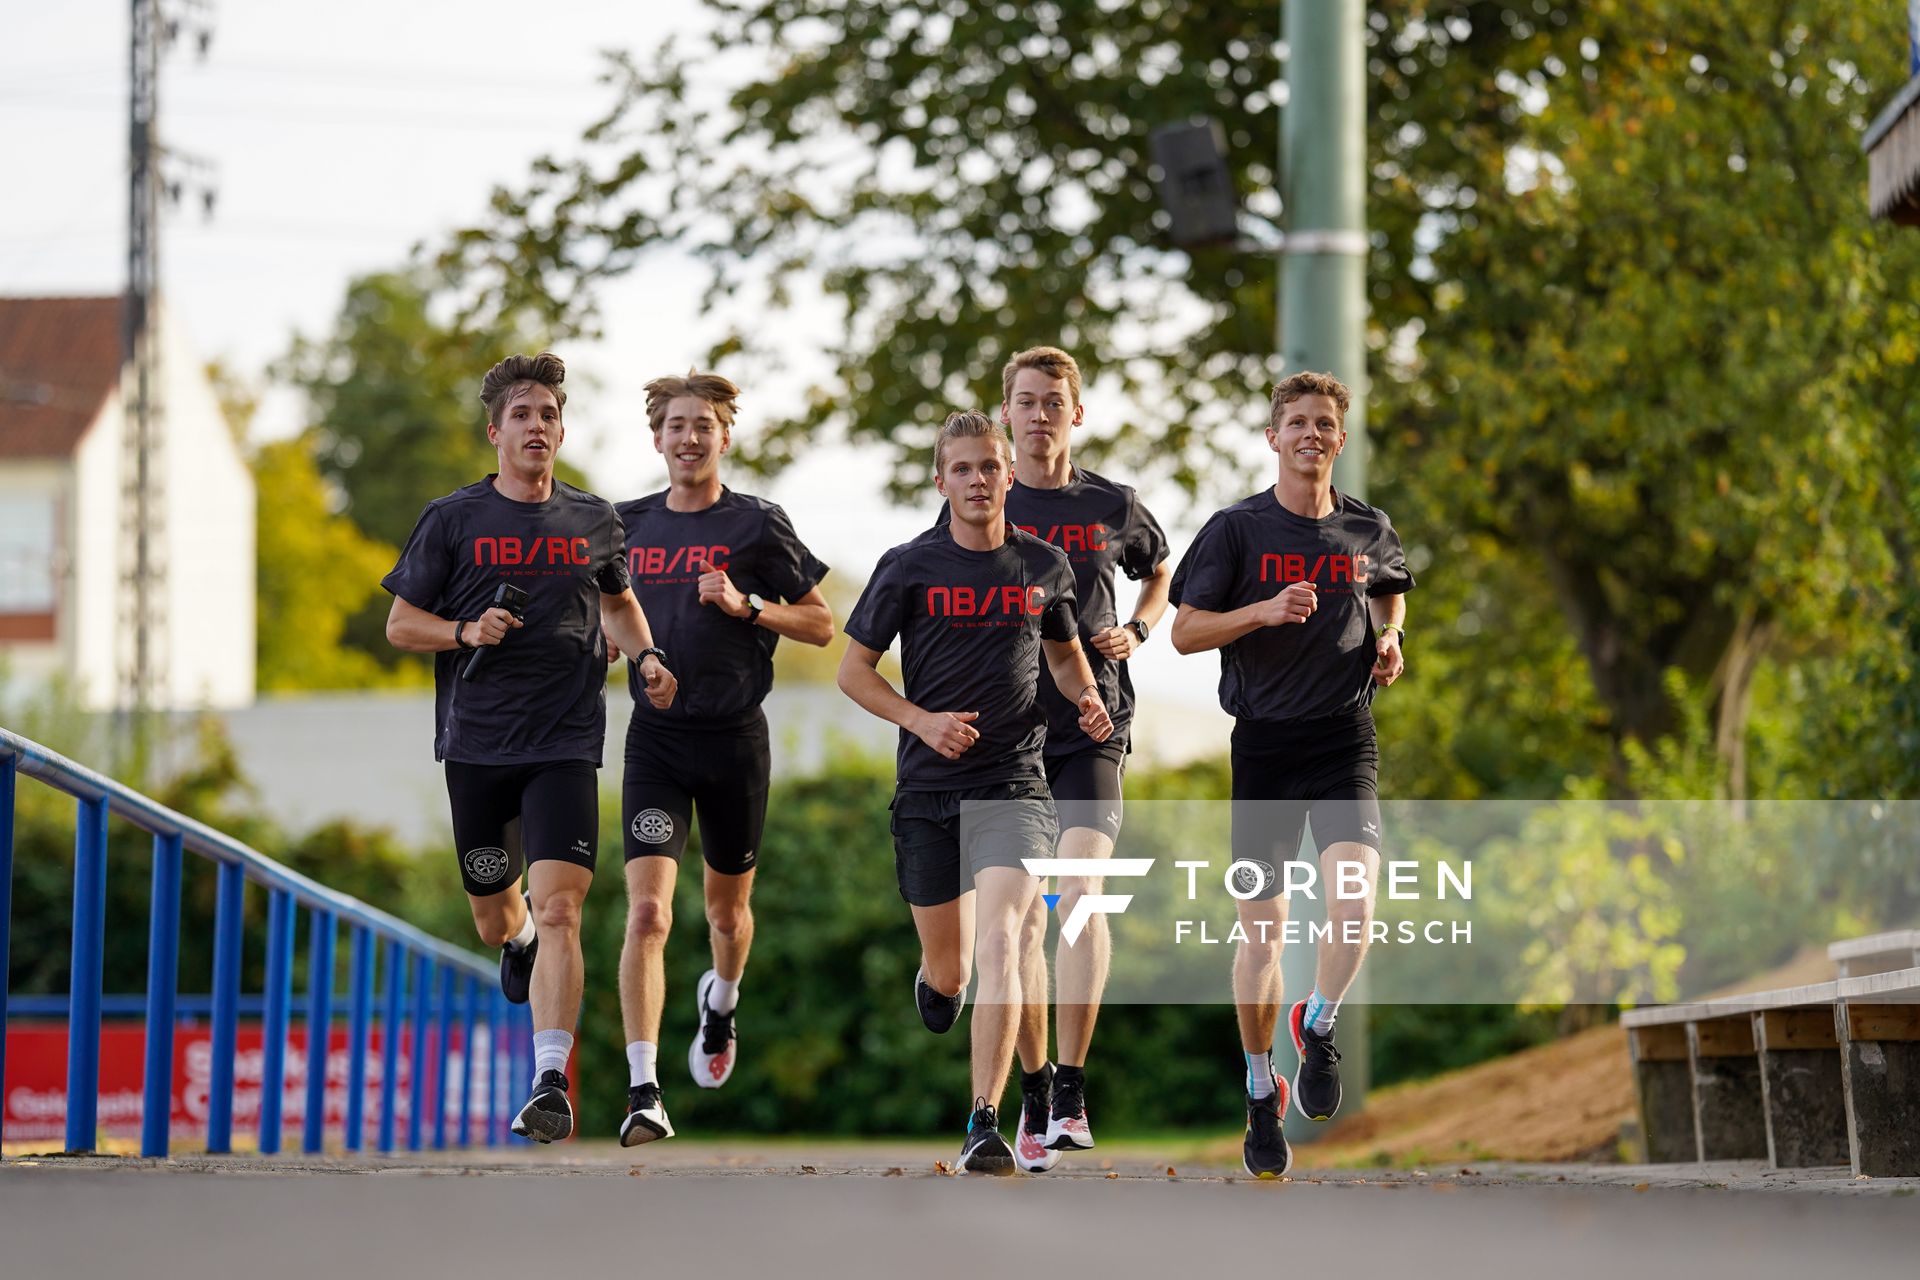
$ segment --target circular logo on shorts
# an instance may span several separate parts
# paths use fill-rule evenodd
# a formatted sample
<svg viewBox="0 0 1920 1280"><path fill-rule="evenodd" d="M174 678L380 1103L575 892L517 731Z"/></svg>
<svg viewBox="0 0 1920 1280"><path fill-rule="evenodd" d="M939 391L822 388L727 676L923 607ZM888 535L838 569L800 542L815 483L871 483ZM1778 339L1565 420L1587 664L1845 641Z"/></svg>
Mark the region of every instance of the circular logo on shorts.
<svg viewBox="0 0 1920 1280"><path fill-rule="evenodd" d="M1240 859L1235 862L1232 871L1234 889L1239 893L1254 894L1261 892L1275 882L1276 872L1272 864L1256 859Z"/></svg>
<svg viewBox="0 0 1920 1280"><path fill-rule="evenodd" d="M649 808L639 812L632 821L631 830L635 838L642 842L652 844L664 843L672 837L674 830L672 816L659 808Z"/></svg>
<svg viewBox="0 0 1920 1280"><path fill-rule="evenodd" d="M508 871L509 861L505 850L497 847L479 847L466 852L463 857L463 865L469 877L477 884L493 884L503 879Z"/></svg>

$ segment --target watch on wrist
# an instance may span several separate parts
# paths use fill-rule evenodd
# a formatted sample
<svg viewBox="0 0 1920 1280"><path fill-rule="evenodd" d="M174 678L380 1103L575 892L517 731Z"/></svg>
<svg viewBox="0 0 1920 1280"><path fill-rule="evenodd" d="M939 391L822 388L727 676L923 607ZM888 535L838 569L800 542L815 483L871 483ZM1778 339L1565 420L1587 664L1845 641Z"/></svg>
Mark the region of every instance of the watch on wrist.
<svg viewBox="0 0 1920 1280"><path fill-rule="evenodd" d="M1377 632L1377 638L1384 639L1389 632L1396 633L1396 642L1404 644L1406 633L1405 628L1397 624L1388 623L1380 627Z"/></svg>
<svg viewBox="0 0 1920 1280"><path fill-rule="evenodd" d="M666 666L667 656L663 650L656 646L651 646L642 650L638 654L632 655L632 660L636 667L643 663L648 656L652 656L658 660L662 667Z"/></svg>
<svg viewBox="0 0 1920 1280"><path fill-rule="evenodd" d="M749 593L746 597L749 610L745 620L756 626L760 616L766 605L765 600L757 593Z"/></svg>
<svg viewBox="0 0 1920 1280"><path fill-rule="evenodd" d="M1139 618L1134 618L1123 625L1134 634L1138 642L1144 644L1148 638L1150 629L1147 623Z"/></svg>

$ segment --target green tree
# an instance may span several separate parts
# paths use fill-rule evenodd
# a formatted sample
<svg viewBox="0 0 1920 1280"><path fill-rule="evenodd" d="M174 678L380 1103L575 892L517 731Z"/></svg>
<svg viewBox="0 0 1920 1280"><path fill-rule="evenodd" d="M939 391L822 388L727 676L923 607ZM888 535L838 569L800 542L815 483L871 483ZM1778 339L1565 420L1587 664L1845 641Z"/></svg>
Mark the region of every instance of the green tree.
<svg viewBox="0 0 1920 1280"><path fill-rule="evenodd" d="M1878 434L1913 397L1913 243L1867 221L1857 132L1902 76L1896 11L1832 0L1729 6L1705 0L1603 0L1599 3L1386 0L1368 17L1376 490L1436 573L1481 580L1475 630L1434 639L1433 656L1467 682L1455 705L1485 706L1523 673L1578 655L1589 688L1569 710L1532 696L1534 728L1590 751L1625 785L1624 741L1658 739L1680 723L1665 673L1709 691L1724 787L1743 789L1750 693L1765 658L1856 643L1835 620L1852 605L1862 631L1888 619L1885 488L1872 471ZM648 63L620 60L621 99L576 161L546 160L443 257L472 306L590 328L595 288L663 239L689 246L711 262L716 296L756 291L778 312L808 271L847 318L830 376L760 452L770 466L825 430L895 448L901 486L940 407L984 399L1007 349L1043 338L1071 345L1139 407L1109 448L1206 492L1241 485L1237 472L1208 473L1217 432L1253 430L1272 359L1272 274L1224 250L1183 255L1167 245L1146 159L1150 126L1207 112L1226 122L1237 188L1253 209L1285 220L1272 190L1284 62L1273 9L1196 0L983 7L933 0L855 7L818 0L715 1L711 38ZM762 307L714 353L746 359L767 327ZM759 63L722 96L713 86L744 49Z"/></svg>
<svg viewBox="0 0 1920 1280"><path fill-rule="evenodd" d="M346 689L425 680L429 670L423 662L387 667L367 652L342 643L349 618L386 599L378 583L397 558L397 548L367 536L352 520L334 509L333 491L317 465L311 436L305 435L256 448L251 463L257 492L257 682L263 693L303 689Z"/></svg>

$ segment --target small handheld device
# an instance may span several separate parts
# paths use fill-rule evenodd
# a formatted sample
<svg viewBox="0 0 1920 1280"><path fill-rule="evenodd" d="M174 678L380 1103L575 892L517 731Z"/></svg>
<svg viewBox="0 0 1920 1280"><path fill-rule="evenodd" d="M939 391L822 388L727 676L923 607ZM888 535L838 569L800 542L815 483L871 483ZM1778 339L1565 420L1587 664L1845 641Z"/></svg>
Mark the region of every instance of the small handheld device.
<svg viewBox="0 0 1920 1280"><path fill-rule="evenodd" d="M491 607L505 608L516 620L524 620L525 613L529 598L528 593L520 587L504 582L498 585ZM471 681L476 677L482 661L491 646L481 646L476 648L464 669L461 677L463 681Z"/></svg>

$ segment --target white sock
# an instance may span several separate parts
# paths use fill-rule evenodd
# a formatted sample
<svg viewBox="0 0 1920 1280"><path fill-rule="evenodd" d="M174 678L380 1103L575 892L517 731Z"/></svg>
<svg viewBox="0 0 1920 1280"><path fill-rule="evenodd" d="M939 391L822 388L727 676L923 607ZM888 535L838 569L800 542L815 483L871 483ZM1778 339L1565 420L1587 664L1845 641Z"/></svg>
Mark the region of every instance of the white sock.
<svg viewBox="0 0 1920 1280"><path fill-rule="evenodd" d="M656 1066L657 1044L652 1042L635 1041L627 1043L626 1052L630 1070L630 1087L637 1087L646 1083L658 1083Z"/></svg>
<svg viewBox="0 0 1920 1280"><path fill-rule="evenodd" d="M1244 1054L1247 1067L1247 1089L1249 1097L1257 1100L1275 1095L1277 1088L1270 1052Z"/></svg>
<svg viewBox="0 0 1920 1280"><path fill-rule="evenodd" d="M1340 1006L1340 1001L1326 999L1316 988L1312 992L1303 1011L1303 1021L1318 1036L1331 1035Z"/></svg>
<svg viewBox="0 0 1920 1280"><path fill-rule="evenodd" d="M507 941L506 946L518 950L523 950L535 940L537 933L530 909L526 915L521 930L513 937Z"/></svg>
<svg viewBox="0 0 1920 1280"><path fill-rule="evenodd" d="M727 981L716 974L715 980L709 990L708 1005L715 1012L726 1014L733 1012L737 1005L739 981Z"/></svg>
<svg viewBox="0 0 1920 1280"><path fill-rule="evenodd" d="M540 1075L549 1070L565 1072L575 1039L572 1034L563 1030L549 1030L536 1030L533 1036L534 1058L534 1083L537 1088Z"/></svg>

